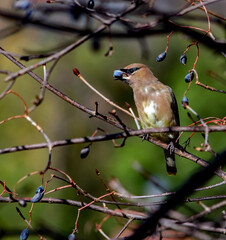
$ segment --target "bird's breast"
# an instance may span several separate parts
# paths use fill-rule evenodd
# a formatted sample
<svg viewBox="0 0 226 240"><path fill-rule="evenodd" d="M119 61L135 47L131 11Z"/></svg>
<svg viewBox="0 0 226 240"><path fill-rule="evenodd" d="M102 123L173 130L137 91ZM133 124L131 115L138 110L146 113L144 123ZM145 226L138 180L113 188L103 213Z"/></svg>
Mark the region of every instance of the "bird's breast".
<svg viewBox="0 0 226 240"><path fill-rule="evenodd" d="M164 127L167 125L166 120L165 118L161 118L159 112L159 106L157 102L153 100L151 100L146 102L145 101L141 104L143 105L141 111L142 112L138 114L141 116L141 119L143 127L147 128L156 127Z"/></svg>
<svg viewBox="0 0 226 240"><path fill-rule="evenodd" d="M153 125L155 124L157 120L158 104L156 102L152 101L146 102L144 101L142 104L142 108L143 114L140 114L144 116L140 117L144 120L144 122L148 123L149 121L150 125ZM150 127L152 126L148 126Z"/></svg>
<svg viewBox="0 0 226 240"><path fill-rule="evenodd" d="M138 112L141 122L142 128L146 128L167 127L176 125L175 120L175 119L171 106L171 102L172 100L169 93L167 89L162 89L156 90L155 88L155 91L149 86L147 86L142 89L141 87L137 92L134 93L134 97ZM154 134L157 136L153 136L164 141L168 141L169 137L171 139L175 137L174 135L170 134L162 133L164 134Z"/></svg>
<svg viewBox="0 0 226 240"><path fill-rule="evenodd" d="M163 113L166 109L164 108L168 108L167 104L170 100L165 98L168 96L168 92L165 91L165 89L158 89L154 88L154 86L147 85L138 89L134 94L134 99L137 107L138 113L140 117L142 122L143 128L158 127L163 127L167 125L167 119L164 113Z"/></svg>

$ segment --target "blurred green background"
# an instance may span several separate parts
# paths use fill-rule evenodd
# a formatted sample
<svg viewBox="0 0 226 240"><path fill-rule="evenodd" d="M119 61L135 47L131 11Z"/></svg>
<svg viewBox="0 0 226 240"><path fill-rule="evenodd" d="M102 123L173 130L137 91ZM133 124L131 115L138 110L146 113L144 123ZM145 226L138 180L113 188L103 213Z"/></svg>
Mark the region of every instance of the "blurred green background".
<svg viewBox="0 0 226 240"><path fill-rule="evenodd" d="M167 57L161 64L155 61L157 55L165 50L167 34L145 37L150 53L147 60L142 56L140 44L137 39L113 39L114 52L112 56L104 57L109 47L108 39L100 39L100 47L98 51L92 49L93 41L89 40L61 59L50 77L50 84L84 106L95 109L94 101L99 102L99 113L108 114L113 108L88 88L77 78L73 74L72 69L76 67L87 80L97 89L107 97L124 108L126 102L130 103L135 111L131 88L118 81L114 81L112 75L114 70L135 62L141 62L148 65L157 77L172 88L178 101L181 126L186 126L192 123L187 115L187 111L182 108L180 103L187 85L184 81L184 77L193 66L196 56L196 47L191 47L187 54L188 60L187 65L182 66L179 61L180 56L192 40L179 33L171 35ZM134 195L155 193L159 191L152 184L148 182L133 168L134 162L138 162L169 190L174 190L193 174L199 166L195 163L177 156L178 174L174 177L169 177L166 172L163 151L158 147L134 137L127 139L126 144L123 148L114 148L111 141L92 144L89 156L84 159L80 159L80 150L88 144L82 144L53 148L52 166L68 173L84 190L97 197L106 193L105 188L95 173L95 169L99 170L105 182L109 181L114 175L126 189ZM52 141L56 140L90 136L99 127L110 133L121 131L84 113L60 99L50 92L46 91L44 102L29 116L40 125ZM0 39L0 45L7 51L19 54L38 53L51 50L68 41L76 41L79 37L72 34L51 31L31 25L10 36ZM46 165L48 158L48 149L41 149L0 155L0 178L11 190L19 179L28 173L43 169ZM41 226L66 236L72 231L77 214L77 208L66 206L46 204L36 204L34 208L32 226L37 229ZM211 117L224 118L226 111L226 103L224 94L208 91L198 86L193 82L187 95L191 106L202 118ZM24 119L16 119L0 125L1 133L0 144L1 148L27 144L45 142L41 134ZM197 67L200 81L216 88L225 90L225 85L210 77L207 72L212 71L225 78L225 58L200 44L200 55ZM8 204L0 203L0 232L8 230L9 234L1 240L19 239L20 230L27 227L15 210L16 204ZM80 213L78 239L103 239L95 229L95 225L103 220L104 214L85 210ZM15 83L13 90L19 93L25 100L30 107L40 91L40 86L30 76L21 76ZM24 109L22 102L13 95L8 95L0 101L1 120L23 113ZM30 197L34 195L36 189L41 183L41 177L36 175L28 178L17 187L18 196ZM194 151L194 147L200 146L204 141L202 136L196 132L186 150L206 160L211 158L211 154ZM209 141L214 151L219 152L225 150L225 133L210 133ZM103 230L112 237L121 229L123 221L112 218L104 224ZM75 191L67 189L51 194L51 197L66 198L80 201ZM0 54L0 69L14 72L19 69ZM136 128L134 121L128 116L118 111L120 118L131 128ZM47 191L64 184L58 180L54 180L48 186ZM223 32L213 25L213 31L216 36L223 37ZM26 218L29 219L29 210L30 204L25 208L20 208ZM1 75L0 91L3 91L7 85L4 81L5 76ZM12 0L0 4L1 8L11 8ZM2 29L13 23L2 19L0 25ZM182 145L191 133L184 133L179 141ZM208 184L220 182L220 178L216 177ZM43 77L43 69L33 71ZM193 202L190 206L200 210L202 209ZM34 64L38 60L32 60L24 65ZM30 235L29 239L37 239L37 236ZM217 193L222 192L221 188L217 188ZM211 196L215 191L208 191ZM50 177L47 173L45 180Z"/></svg>

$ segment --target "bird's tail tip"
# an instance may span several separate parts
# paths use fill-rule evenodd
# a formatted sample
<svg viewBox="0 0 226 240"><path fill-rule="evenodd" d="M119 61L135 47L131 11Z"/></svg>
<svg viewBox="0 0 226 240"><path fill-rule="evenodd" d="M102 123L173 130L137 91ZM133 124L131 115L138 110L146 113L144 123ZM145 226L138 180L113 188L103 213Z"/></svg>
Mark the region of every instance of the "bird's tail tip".
<svg viewBox="0 0 226 240"><path fill-rule="evenodd" d="M166 169L168 173L168 175L176 175L177 171L175 159L175 156L173 152L173 154L169 152L171 151L167 150L166 150L164 151L165 155L166 165Z"/></svg>
<svg viewBox="0 0 226 240"><path fill-rule="evenodd" d="M169 176L174 175L174 177L177 173L177 168L172 166L168 166L167 164L167 171L168 175L171 175Z"/></svg>

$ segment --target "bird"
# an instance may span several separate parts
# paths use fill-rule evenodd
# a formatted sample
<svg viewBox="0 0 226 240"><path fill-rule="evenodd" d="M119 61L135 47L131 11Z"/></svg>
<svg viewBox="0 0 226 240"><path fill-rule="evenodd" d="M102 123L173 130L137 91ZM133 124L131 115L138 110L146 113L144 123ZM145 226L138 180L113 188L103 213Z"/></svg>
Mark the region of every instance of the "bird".
<svg viewBox="0 0 226 240"><path fill-rule="evenodd" d="M141 123L142 128L145 129L159 127L165 127L178 126L180 125L179 118L177 102L174 94L171 88L160 81L156 78L150 69L146 65L139 63L134 63L122 68L124 69L115 70L113 76L116 80L120 80L127 84L132 88L133 92L134 100ZM169 175L176 175L177 171L175 159L174 147L176 146L176 141L178 137L179 133L177 132L173 132L169 133L157 133L151 134L151 136L167 144L168 144L168 148L164 150L166 165L166 169Z"/></svg>

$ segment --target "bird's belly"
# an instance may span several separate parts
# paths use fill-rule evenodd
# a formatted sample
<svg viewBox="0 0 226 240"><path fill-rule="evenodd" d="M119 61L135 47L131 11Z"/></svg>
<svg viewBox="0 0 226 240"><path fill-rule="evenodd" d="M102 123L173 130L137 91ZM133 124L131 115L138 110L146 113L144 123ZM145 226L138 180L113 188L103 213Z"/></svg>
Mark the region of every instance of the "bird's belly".
<svg viewBox="0 0 226 240"><path fill-rule="evenodd" d="M159 107L157 103L153 101L151 101L147 104L144 103L143 106L142 112L139 113L139 114L141 118L142 126L143 124L145 128L162 127L164 127L168 125L167 120L165 117L160 117L159 111Z"/></svg>
<svg viewBox="0 0 226 240"><path fill-rule="evenodd" d="M160 115L159 110L159 108L157 103L153 101L150 101L149 104L143 104L143 111L141 112L139 112L139 114L141 121L142 126L144 129L151 128L158 128L165 127L174 126L175 124L172 118L168 118L168 116L161 113ZM156 138L165 142L169 142L173 139L175 138L175 134L169 133L156 133L150 135Z"/></svg>

